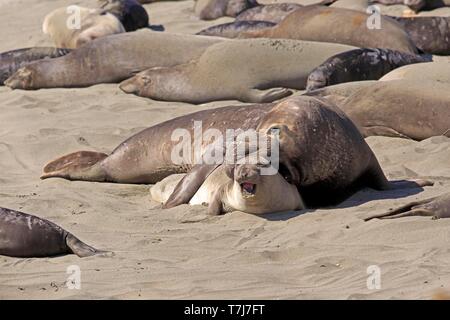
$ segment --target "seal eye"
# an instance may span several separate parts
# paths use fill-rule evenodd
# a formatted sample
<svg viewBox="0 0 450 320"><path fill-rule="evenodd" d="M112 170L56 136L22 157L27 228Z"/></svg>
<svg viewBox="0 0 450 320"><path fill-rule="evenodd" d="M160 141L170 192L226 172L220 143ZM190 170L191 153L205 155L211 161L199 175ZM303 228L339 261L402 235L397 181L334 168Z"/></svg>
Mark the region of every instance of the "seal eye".
<svg viewBox="0 0 450 320"><path fill-rule="evenodd" d="M142 76L141 78L145 86L146 85L147 85L151 83L151 78L147 76Z"/></svg>

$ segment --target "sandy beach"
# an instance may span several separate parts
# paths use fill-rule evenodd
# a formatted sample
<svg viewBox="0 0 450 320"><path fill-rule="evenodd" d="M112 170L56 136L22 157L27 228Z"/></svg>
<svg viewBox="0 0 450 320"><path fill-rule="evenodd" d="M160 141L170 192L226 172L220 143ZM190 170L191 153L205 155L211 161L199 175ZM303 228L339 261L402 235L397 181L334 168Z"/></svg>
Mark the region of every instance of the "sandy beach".
<svg viewBox="0 0 450 320"><path fill-rule="evenodd" d="M428 217L414 217L395 220L374 220L364 223L363 218L371 214L380 213L413 200L433 197L450 191L450 139L439 135L420 142L398 138L372 137L366 138L389 179L432 179L436 184L432 187L381 192L368 189L360 191L337 207L258 216L240 212L234 212L216 217L208 216L206 207L185 205L165 210L150 198L149 185L134 185L69 181L58 179L39 180L43 165L56 157L78 150L90 150L109 153L123 140L147 127L174 117L201 110L240 103L236 101L224 101L198 105L184 103L160 102L123 93L115 84L103 84L81 89L43 89L35 91L12 90L2 85L0 90L0 206L22 211L51 220L97 248L114 252L111 256L82 258L72 255L49 258L34 258L22 259L0 256L0 299L428 299L441 290L450 290L450 219L432 220ZM0 29L2 33L0 52L26 47L53 45L40 29L44 16L53 9L71 4L94 6L95 0L0 0ZM194 33L208 26L233 20L225 17L214 21L200 21L193 13L194 1L156 2L145 6L152 24L163 24L167 32ZM70 289L66 286L68 266L79 265L81 272L81 289ZM381 289L369 289L367 284L369 266L377 266L381 272Z"/></svg>

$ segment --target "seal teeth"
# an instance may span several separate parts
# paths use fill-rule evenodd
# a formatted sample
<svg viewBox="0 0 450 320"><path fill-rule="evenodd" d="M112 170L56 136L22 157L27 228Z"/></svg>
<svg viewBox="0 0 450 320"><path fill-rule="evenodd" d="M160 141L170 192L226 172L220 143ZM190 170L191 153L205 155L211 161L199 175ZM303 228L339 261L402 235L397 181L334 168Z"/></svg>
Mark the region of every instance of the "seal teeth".
<svg viewBox="0 0 450 320"><path fill-rule="evenodd" d="M255 184L247 182L245 182L241 184L241 187L244 192L248 194L255 194L256 186Z"/></svg>

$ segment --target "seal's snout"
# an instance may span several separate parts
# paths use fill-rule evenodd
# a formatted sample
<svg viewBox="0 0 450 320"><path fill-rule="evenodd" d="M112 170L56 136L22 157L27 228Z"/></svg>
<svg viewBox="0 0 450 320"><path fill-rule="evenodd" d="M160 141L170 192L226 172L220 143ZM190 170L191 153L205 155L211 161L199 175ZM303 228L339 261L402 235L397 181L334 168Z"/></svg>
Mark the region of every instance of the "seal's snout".
<svg viewBox="0 0 450 320"><path fill-rule="evenodd" d="M253 183L249 182L244 182L240 184L241 190L244 196L252 196L256 194L256 191L257 185Z"/></svg>
<svg viewBox="0 0 450 320"><path fill-rule="evenodd" d="M133 76L133 78L131 78L122 82L119 86L120 89L126 93L135 94L139 93L139 88L136 82L136 80Z"/></svg>

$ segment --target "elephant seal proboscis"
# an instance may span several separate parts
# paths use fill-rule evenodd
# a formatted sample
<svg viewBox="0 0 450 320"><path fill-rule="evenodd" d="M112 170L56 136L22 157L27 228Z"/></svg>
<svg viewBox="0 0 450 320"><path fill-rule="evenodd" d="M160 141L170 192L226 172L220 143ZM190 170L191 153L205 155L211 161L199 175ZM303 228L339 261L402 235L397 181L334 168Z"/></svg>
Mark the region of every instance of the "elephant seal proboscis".
<svg viewBox="0 0 450 320"><path fill-rule="evenodd" d="M29 89L71 87L83 87L101 83L116 83L128 78L139 72L152 67L163 66L172 66L187 62L200 56L207 47L218 42L230 40L214 37L198 36L183 34L173 34L154 32L144 29L138 31L105 37L89 43L65 56L49 60L43 60L32 63L20 69L7 80L4 84L14 89Z"/></svg>
<svg viewBox="0 0 450 320"><path fill-rule="evenodd" d="M107 252L98 250L84 243L70 233L50 221L32 215L17 211L0 207L0 255L16 257L45 257L73 253L81 257L91 256L97 254L103 254Z"/></svg>
<svg viewBox="0 0 450 320"><path fill-rule="evenodd" d="M120 21L114 15L99 9L92 9L76 6L56 9L46 16L43 23L43 32L50 36L56 46L66 48L78 48L95 39L118 33L122 33L126 31ZM69 23L73 23L72 27ZM78 18L75 17L79 14Z"/></svg>
<svg viewBox="0 0 450 320"><path fill-rule="evenodd" d="M304 209L304 204L296 187L288 182L278 173L271 175L261 174L261 167L270 166L269 159L262 157L258 159L254 154L247 156L252 159L246 159L247 163L228 165L220 165L209 174L204 181L200 182L201 186L188 203L192 205L208 205L208 214L215 215L238 210L248 213L259 214L282 212ZM174 179L170 176L159 182L150 189L153 200L165 203L165 208L171 207L166 201L180 203L175 199L170 199L171 194L178 185L180 179L203 179L199 177L194 168L187 176ZM250 160L259 160L253 162Z"/></svg>
<svg viewBox="0 0 450 320"><path fill-rule="evenodd" d="M72 51L70 49L47 47L34 47L32 48L27 48L14 50L6 52L0 54L0 85L3 85L3 82L7 79L19 69L27 65L32 62L43 59L48 59L60 57L65 55Z"/></svg>
<svg viewBox="0 0 450 320"><path fill-rule="evenodd" d="M387 212L370 216L364 219L366 221L377 218L380 219L391 219L404 217L419 216L426 216L434 218L432 219L450 218L450 193L448 193L440 196L418 201L413 201L407 204L391 210Z"/></svg>
<svg viewBox="0 0 450 320"><path fill-rule="evenodd" d="M408 81L401 80L397 81L379 81L371 86L361 89L346 99L340 107L354 122L365 136L381 135L386 136L407 138L417 140L422 140L434 136L445 135L450 137L450 96L448 85L433 81Z"/></svg>
<svg viewBox="0 0 450 320"><path fill-rule="evenodd" d="M244 11L236 17L236 21L250 21L254 20L261 21L267 21L275 23L278 23L286 17L289 13L302 7L302 5L294 3L272 3L274 4L262 5L251 8Z"/></svg>
<svg viewBox="0 0 450 320"><path fill-rule="evenodd" d="M308 91L331 85L347 82L370 80L377 80L390 71L405 65L431 61L431 57L422 56L408 53L385 49L372 49L367 48L363 49L357 49L338 54L328 59L312 71L308 78L306 88Z"/></svg>
<svg viewBox="0 0 450 320"><path fill-rule="evenodd" d="M258 30L272 27L276 24L271 22L265 21L260 21L252 20L250 21L236 21L228 23L212 26L201 31L197 33L197 35L216 36L227 38L237 38L241 32L245 31L254 30Z"/></svg>
<svg viewBox="0 0 450 320"><path fill-rule="evenodd" d="M369 29L367 24L371 17L367 13L363 12L339 8L320 6L304 6L292 12L288 15L279 23L270 29L242 32L240 36L246 38L258 37L269 38L283 38L314 41L339 43L364 48L382 48L412 53L417 53L417 49L403 28L397 23L391 19L380 16L380 20L381 28L375 28Z"/></svg>
<svg viewBox="0 0 450 320"><path fill-rule="evenodd" d="M197 17L198 17L202 20L213 20L225 16L235 17L245 10L259 5L256 0L198 0L195 4L194 10Z"/></svg>
<svg viewBox="0 0 450 320"><path fill-rule="evenodd" d="M189 63L169 68L155 68L147 70L121 83L120 87L123 91L158 100L171 101L179 101L193 103L204 103L209 101L235 99L246 102L262 103L275 101L289 95L290 91L283 88L304 89L309 73L329 56L352 49L352 47L338 44L313 42L282 39L248 39L244 40L232 40L210 46L198 60L194 60Z"/></svg>

